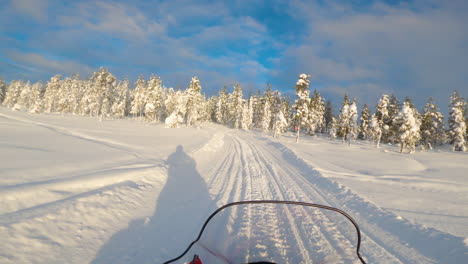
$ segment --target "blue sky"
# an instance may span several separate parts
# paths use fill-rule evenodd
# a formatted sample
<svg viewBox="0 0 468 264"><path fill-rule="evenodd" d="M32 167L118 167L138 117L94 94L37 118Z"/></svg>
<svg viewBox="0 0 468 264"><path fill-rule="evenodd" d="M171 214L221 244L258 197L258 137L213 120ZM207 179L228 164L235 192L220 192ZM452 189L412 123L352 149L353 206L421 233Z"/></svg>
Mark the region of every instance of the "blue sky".
<svg viewBox="0 0 468 264"><path fill-rule="evenodd" d="M7 2L0 11L0 79L48 80L54 74L70 75L76 73L86 78L101 66L106 67L120 79L128 77L133 82L141 73L147 78L153 73L160 76L167 87L186 87L192 76L199 76L204 92L210 97L226 84L229 88L236 82L240 83L246 94L266 87L268 81L273 87L294 98L294 85L299 73L311 74L311 89L315 89L339 106L345 93L356 98L360 104L367 103L373 108L381 94L395 94L400 100L409 95L421 109L429 96L434 96L441 109L446 109L451 92L456 88L464 97L468 96L468 1L461 0L441 1L332 1L274 0L188 1L182 0L160 1L95 1L15 0Z"/></svg>

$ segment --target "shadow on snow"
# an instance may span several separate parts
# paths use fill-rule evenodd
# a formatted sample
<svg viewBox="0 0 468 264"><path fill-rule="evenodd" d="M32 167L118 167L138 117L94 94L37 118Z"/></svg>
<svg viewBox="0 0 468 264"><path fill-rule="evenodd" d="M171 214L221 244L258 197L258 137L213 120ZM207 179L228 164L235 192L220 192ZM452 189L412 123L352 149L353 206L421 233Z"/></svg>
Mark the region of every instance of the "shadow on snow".
<svg viewBox="0 0 468 264"><path fill-rule="evenodd" d="M92 263L161 263L181 254L198 233L204 220L214 207L204 180L196 169L196 162L184 152L183 147L179 145L174 153L169 156L166 162L168 166L168 179L156 203L156 209L152 217L148 219L139 219L130 222L128 228L120 231L113 235L105 245L101 247Z"/></svg>

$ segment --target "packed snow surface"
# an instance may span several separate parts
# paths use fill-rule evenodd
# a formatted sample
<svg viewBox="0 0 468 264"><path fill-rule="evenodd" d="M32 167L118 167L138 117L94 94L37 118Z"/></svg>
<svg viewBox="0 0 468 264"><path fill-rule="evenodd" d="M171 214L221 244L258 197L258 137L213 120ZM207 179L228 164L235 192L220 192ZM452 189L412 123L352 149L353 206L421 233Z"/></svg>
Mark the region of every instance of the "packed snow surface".
<svg viewBox="0 0 468 264"><path fill-rule="evenodd" d="M69 115L37 115L0 108L0 263L161 263L180 254L195 237L204 219L217 207L232 201L268 199L312 202L336 207L345 210L360 224L363 238L361 253L369 263L468 263L468 153L452 153L449 148L401 155L398 147L385 145L378 148L366 142L354 142L350 145L322 137L302 137L298 144L291 133L276 140L264 132L235 130L212 124L199 128L165 128L163 124L150 124L135 119L105 120ZM244 240L251 239L260 231L264 241L255 241L254 246L259 253L284 241L295 241L293 246L308 260L327 251L340 252L341 259L330 259L329 263L348 263L349 246L353 243L345 230L326 214L308 218L298 210L283 215L265 209L264 214L274 216L275 221L264 221L262 227L248 225L248 216L253 212L238 209L228 221L217 227L219 233L232 233ZM277 248L279 259L292 247ZM323 228L314 228L313 221L324 222ZM299 229L305 223L312 223L309 229Z"/></svg>

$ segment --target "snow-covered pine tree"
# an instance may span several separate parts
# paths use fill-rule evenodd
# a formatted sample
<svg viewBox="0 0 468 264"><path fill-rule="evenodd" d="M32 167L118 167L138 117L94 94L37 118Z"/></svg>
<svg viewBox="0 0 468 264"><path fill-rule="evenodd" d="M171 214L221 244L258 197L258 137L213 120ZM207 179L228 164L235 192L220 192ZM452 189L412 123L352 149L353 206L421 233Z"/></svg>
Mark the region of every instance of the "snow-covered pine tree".
<svg viewBox="0 0 468 264"><path fill-rule="evenodd" d="M66 78L62 80L61 84L57 92L57 100L56 105L55 112L63 113L67 113L70 112L71 105L70 101L71 97L71 86L72 82L71 78L67 77Z"/></svg>
<svg viewBox="0 0 468 264"><path fill-rule="evenodd" d="M351 140L355 140L357 138L358 134L358 116L357 103L355 98L349 107L349 125L348 144L352 143L351 142Z"/></svg>
<svg viewBox="0 0 468 264"><path fill-rule="evenodd" d="M338 136L342 137L342 143L343 143L348 139L348 135L350 132L350 114L349 110L350 104L349 99L347 95L346 96L345 94L344 99L338 120L339 129L338 132Z"/></svg>
<svg viewBox="0 0 468 264"><path fill-rule="evenodd" d="M451 97L450 105L449 120L448 119L449 126L448 137L449 135L450 142L453 146L453 151L466 151L466 123L464 119L464 113L463 115L464 105L464 99L460 97L457 91L454 91Z"/></svg>
<svg viewBox="0 0 468 264"><path fill-rule="evenodd" d="M378 119L376 114L373 114L369 125L369 135L372 140L376 144L377 148L379 148L382 135L382 130L381 123Z"/></svg>
<svg viewBox="0 0 468 264"><path fill-rule="evenodd" d="M398 135L399 131L399 127L397 124L393 124L393 122L400 111L401 105L398 99L392 94L389 99L388 104L387 111L388 109L388 117L383 119L383 123L384 127L388 127L389 128L384 131L385 132L382 137L385 142L390 143L395 143L399 142ZM410 106L414 109L414 106L411 102Z"/></svg>
<svg viewBox="0 0 468 264"><path fill-rule="evenodd" d="M148 81L146 89L144 91L144 95L142 99L144 105L145 113L145 119L148 121L152 121L159 122L162 116L162 108L163 104L162 91L162 82L159 76L156 76L152 74L149 81Z"/></svg>
<svg viewBox="0 0 468 264"><path fill-rule="evenodd" d="M220 124L227 124L228 120L228 97L229 97L226 86L225 86L219 91L219 96L216 107L216 122Z"/></svg>
<svg viewBox="0 0 468 264"><path fill-rule="evenodd" d="M293 118L292 107L291 103L289 98L283 96L281 100L282 104L282 112L288 125L284 130L284 131L288 130L286 129L291 126Z"/></svg>
<svg viewBox="0 0 468 264"><path fill-rule="evenodd" d="M310 75L304 74L304 73L299 75L299 78L295 86L297 98L293 106L294 116L294 121L296 128L296 142L299 142L300 131L302 127L308 127L309 107L310 102L309 93L309 88L310 80L309 82Z"/></svg>
<svg viewBox="0 0 468 264"><path fill-rule="evenodd" d="M83 115L87 115L91 116L92 115L90 107L91 103L92 105L92 100L91 95L89 91L91 90L92 84L90 79L86 80L81 81L82 85L80 89L82 90L82 96L79 104L79 113Z"/></svg>
<svg viewBox="0 0 468 264"><path fill-rule="evenodd" d="M265 132L269 131L270 127L271 119L272 119L271 102L267 97L264 97L263 103L263 107L262 124L262 130Z"/></svg>
<svg viewBox="0 0 468 264"><path fill-rule="evenodd" d="M400 154L406 147L411 154L415 151L415 147L416 143L420 141L420 126L421 124L417 116L415 109L411 107L410 101L405 101L402 108L400 112L394 120L394 124L399 127L398 136L398 140L400 144Z"/></svg>
<svg viewBox="0 0 468 264"><path fill-rule="evenodd" d="M273 105L272 109L273 119L273 136L275 137L279 137L286 129L288 125L288 123L283 113L283 103L279 92L277 91L273 93Z"/></svg>
<svg viewBox="0 0 468 264"><path fill-rule="evenodd" d="M59 100L59 89L60 91L62 81L61 80L62 75L55 75L47 82L44 95L44 111L47 113L55 112L57 107L57 104Z"/></svg>
<svg viewBox="0 0 468 264"><path fill-rule="evenodd" d="M241 126L242 117L243 105L243 101L242 97L243 97L242 89L238 83L235 83L233 93L230 95L228 104L229 106L229 111L231 119L231 126L236 129L240 128Z"/></svg>
<svg viewBox="0 0 468 264"><path fill-rule="evenodd" d="M326 131L329 131L331 122L333 117L333 113L332 105L330 100L327 100L325 107L324 120L325 118L325 127Z"/></svg>
<svg viewBox="0 0 468 264"><path fill-rule="evenodd" d="M0 104L2 104L4 100L6 92L7 85L3 79L0 79Z"/></svg>
<svg viewBox="0 0 468 264"><path fill-rule="evenodd" d="M242 115L241 120L242 118L241 124L241 128L244 130L248 130L249 128L250 119L249 110L249 103L245 100L243 100L242 105Z"/></svg>
<svg viewBox="0 0 468 264"><path fill-rule="evenodd" d="M21 89L20 95L18 99L17 104L23 109L29 109L30 105L29 106L31 90L31 86L29 81L27 81L23 86Z"/></svg>
<svg viewBox="0 0 468 264"><path fill-rule="evenodd" d="M116 98L112 107L112 115L117 118L123 118L129 114L131 106L131 99L129 87L129 82L127 79L123 81L121 81L117 84L116 91Z"/></svg>
<svg viewBox="0 0 468 264"><path fill-rule="evenodd" d="M80 107L81 101L84 95L85 90L85 86L84 81L80 80L80 76L77 74L72 77L72 81L70 89L71 90L70 101L71 105L70 106L70 112L76 114L80 113Z"/></svg>
<svg viewBox="0 0 468 264"><path fill-rule="evenodd" d="M432 150L434 146L443 144L445 140L444 118L435 104L434 99L430 97L426 105L425 105L421 123L421 138L422 144L427 145Z"/></svg>
<svg viewBox="0 0 468 264"><path fill-rule="evenodd" d="M218 99L220 99L216 96L213 96L208 99L208 100L205 107L207 109L203 112L205 112L206 116L203 117L203 121L214 122L216 122L216 115Z"/></svg>
<svg viewBox="0 0 468 264"><path fill-rule="evenodd" d="M384 142L387 138L387 134L389 133L391 121L389 113L389 107L390 101L389 103L388 95L384 94L379 100L379 101L376 107L376 110L374 115L378 122L379 127L380 125L380 130L381 136L379 140L384 140ZM374 127L374 131L376 131Z"/></svg>
<svg viewBox="0 0 468 264"><path fill-rule="evenodd" d="M140 117L144 113L145 107L146 101L145 103L145 98L147 83L144 79L142 75L140 75L137 80L135 85L135 89L133 91L133 99L131 103L131 106L130 113L135 116Z"/></svg>
<svg viewBox="0 0 468 264"><path fill-rule="evenodd" d="M253 95L251 100L252 102L253 115L252 120L252 126L255 128L262 128L263 111L262 100L260 93L260 91L256 91L258 92L254 95Z"/></svg>
<svg viewBox="0 0 468 264"><path fill-rule="evenodd" d="M183 123L186 115L187 97L186 93L180 90L176 92L170 87L165 104L165 108L167 112L167 117L165 120L166 127L175 128L179 127L179 125Z"/></svg>
<svg viewBox="0 0 468 264"><path fill-rule="evenodd" d="M363 108L361 113L359 130L359 134L358 138L360 139L367 140L369 137L369 128L371 116L367 104L364 104Z"/></svg>
<svg viewBox="0 0 468 264"><path fill-rule="evenodd" d="M105 68L101 68L97 79L94 80L95 84L97 83L101 86L102 94L102 99L101 106L99 110L99 114L101 118L104 117L109 117L111 114L111 108L114 102L113 101L115 97L116 91L116 80L115 76L106 69Z"/></svg>
<svg viewBox="0 0 468 264"><path fill-rule="evenodd" d="M309 134L314 136L316 132L323 132L323 129L325 125L325 121L324 117L325 113L325 106L324 101L320 94L315 90L314 89L313 95L310 101L309 108L309 121L308 119L309 127Z"/></svg>
<svg viewBox="0 0 468 264"><path fill-rule="evenodd" d="M19 99L21 92L22 88L24 84L22 80L15 80L11 81L6 90L5 99L4 97L3 105L9 108L13 108L17 103Z"/></svg>
<svg viewBox="0 0 468 264"><path fill-rule="evenodd" d="M248 127L249 129L252 127L253 121L254 111L253 98L255 97L251 96L248 101Z"/></svg>
<svg viewBox="0 0 468 264"><path fill-rule="evenodd" d="M198 77L193 77L186 91L187 95L186 118L185 116L186 126L190 126L194 124L198 121L200 112L202 107L204 106L203 103L203 99L201 94L201 90L202 88L199 80Z"/></svg>
<svg viewBox="0 0 468 264"><path fill-rule="evenodd" d="M330 122L328 126L328 133L331 139L335 139L337 136L338 121L337 120L334 116L331 116L331 118Z"/></svg>
<svg viewBox="0 0 468 264"><path fill-rule="evenodd" d="M45 88L44 87L42 83L43 82L37 82L32 86L31 90L30 103L29 101L30 108L29 108L31 113L39 113L43 111L43 96Z"/></svg>

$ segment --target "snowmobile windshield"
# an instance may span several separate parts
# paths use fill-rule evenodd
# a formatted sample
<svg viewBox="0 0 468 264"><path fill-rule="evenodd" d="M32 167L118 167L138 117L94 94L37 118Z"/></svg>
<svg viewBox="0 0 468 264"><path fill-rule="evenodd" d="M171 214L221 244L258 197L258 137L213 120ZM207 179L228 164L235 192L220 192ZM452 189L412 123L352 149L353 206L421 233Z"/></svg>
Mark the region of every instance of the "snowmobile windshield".
<svg viewBox="0 0 468 264"><path fill-rule="evenodd" d="M360 240L360 232L358 226L350 216L338 209L321 205L297 202L256 201L227 204L216 211L208 218L199 235L182 255L165 263L190 263L196 254L204 264L223 263L229 264L253 263L365 263L359 254Z"/></svg>

